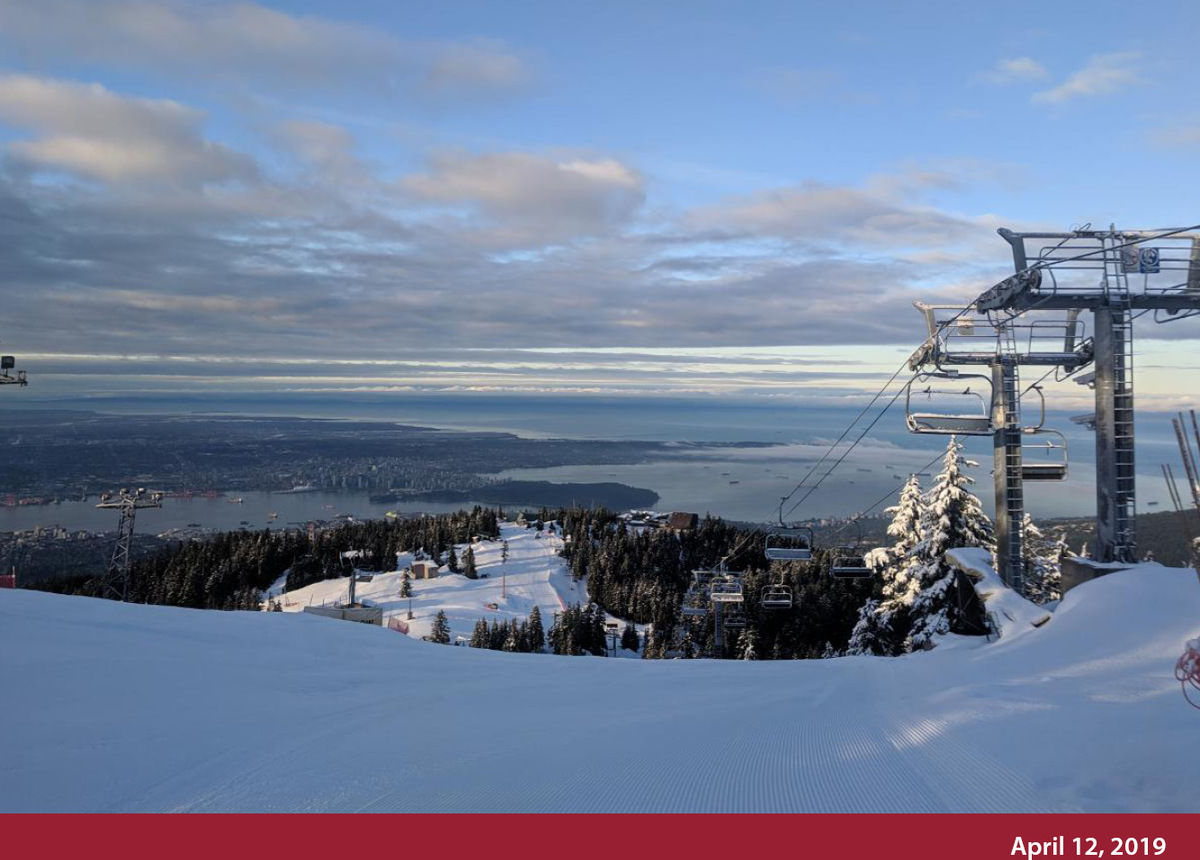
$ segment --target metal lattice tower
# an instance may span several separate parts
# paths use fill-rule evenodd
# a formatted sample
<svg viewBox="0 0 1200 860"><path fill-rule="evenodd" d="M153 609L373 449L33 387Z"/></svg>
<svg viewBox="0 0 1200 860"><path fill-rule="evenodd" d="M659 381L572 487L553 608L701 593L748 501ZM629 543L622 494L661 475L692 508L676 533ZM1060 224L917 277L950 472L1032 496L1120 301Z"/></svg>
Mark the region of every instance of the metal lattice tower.
<svg viewBox="0 0 1200 860"><path fill-rule="evenodd" d="M713 569L692 570L693 580L682 599L681 615L685 617L712 618L713 626L713 655L719 659L724 654L726 629L742 629L746 627L746 620L743 612L744 594L742 583L743 573L728 571L722 564Z"/></svg>
<svg viewBox="0 0 1200 860"><path fill-rule="evenodd" d="M995 501L998 563L1004 579L1008 585L1019 593L1024 593L1024 521L1025 515L1022 467L1022 428L1019 405L1020 397L1018 370L1014 352L1000 355L992 367L995 402L993 419L996 429L993 439Z"/></svg>
<svg viewBox="0 0 1200 860"><path fill-rule="evenodd" d="M126 602L128 595L128 584L131 565L131 548L137 510L147 508L161 508L164 493L158 492L147 493L146 488L139 488L132 492L123 488L116 496L107 493L103 494L97 508L120 510L120 518L116 542L106 570L102 596Z"/></svg>
<svg viewBox="0 0 1200 860"><path fill-rule="evenodd" d="M1082 417L1082 422L1094 427L1096 435L1096 560L1103 562L1133 562L1136 550L1136 493L1134 411L1133 316L1153 311L1158 322L1200 314L1200 234L1194 228L1124 231L1083 229L1064 233L1018 233L1005 229L997 231L1012 247L1015 275L988 290L973 303L977 312L1018 314L1038 310L1091 311L1094 320L1093 341L1095 414ZM1131 276L1141 276L1138 286L1131 285Z"/></svg>
<svg viewBox="0 0 1200 860"><path fill-rule="evenodd" d="M714 656L718 659L723 658L724 654L725 641L724 636L724 605L716 602L713 606L714 630Z"/></svg>
<svg viewBox="0 0 1200 860"><path fill-rule="evenodd" d="M10 385L27 386L26 372L24 370L14 371L15 365L15 358L10 355L0 356L0 385Z"/></svg>
<svg viewBox="0 0 1200 860"><path fill-rule="evenodd" d="M10 355L0 356L0 385L16 385L22 387L27 386L26 372L22 370L9 373L15 369L15 358ZM14 566L12 570L13 583L15 588L16 578L16 567Z"/></svg>
<svg viewBox="0 0 1200 860"><path fill-rule="evenodd" d="M916 303L926 317L930 337L909 359L909 369L920 372L930 367L945 380L959 379L959 368L989 367L992 392L990 426L981 434L993 437L995 524L999 572L1003 580L1018 592L1023 591L1025 581L1023 535L1025 510L1022 441L1024 431L1020 409L1019 369L1022 365L1076 370L1092 360L1093 341L1082 337L1077 314L1072 311L1062 317L1023 324L1016 315L981 315L975 308ZM928 431L948 435L955 431Z"/></svg>

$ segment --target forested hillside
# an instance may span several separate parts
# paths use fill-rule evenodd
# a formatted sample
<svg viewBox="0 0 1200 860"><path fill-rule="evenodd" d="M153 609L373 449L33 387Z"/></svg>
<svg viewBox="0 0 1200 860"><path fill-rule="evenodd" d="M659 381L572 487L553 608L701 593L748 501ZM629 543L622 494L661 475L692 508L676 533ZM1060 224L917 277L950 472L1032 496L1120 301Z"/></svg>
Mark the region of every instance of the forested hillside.
<svg viewBox="0 0 1200 860"><path fill-rule="evenodd" d="M317 533L311 544L306 533L297 530L224 532L209 540L185 542L133 562L128 597L132 602L214 609L259 609L263 592L286 573L288 591L347 572L340 554L354 549L362 552L355 562L361 569L394 570L396 553L420 550L439 555L472 536L497 537L499 511L477 507L471 511L401 520L378 520L344 525ZM98 575L46 582L44 590L95 596L102 595L102 581Z"/></svg>
<svg viewBox="0 0 1200 860"><path fill-rule="evenodd" d="M713 517L701 520L695 531L633 530L606 511L564 511L563 532L569 538L566 553L573 576L587 579L589 596L613 615L654 626L655 635L646 646L647 657L660 657L673 650L685 658L712 653L713 628L711 618L683 619L678 611L693 570L711 568L724 558L729 569L744 572L746 631L726 644L730 655L742 656L752 640L755 657L781 659L820 657L829 650L844 650L857 619L859 608L873 592L871 582L833 579L830 574L833 552L820 550L811 563L769 564L763 554L763 532L740 529ZM787 610L764 609L759 601L763 588L769 584L785 584L793 590L793 606Z"/></svg>

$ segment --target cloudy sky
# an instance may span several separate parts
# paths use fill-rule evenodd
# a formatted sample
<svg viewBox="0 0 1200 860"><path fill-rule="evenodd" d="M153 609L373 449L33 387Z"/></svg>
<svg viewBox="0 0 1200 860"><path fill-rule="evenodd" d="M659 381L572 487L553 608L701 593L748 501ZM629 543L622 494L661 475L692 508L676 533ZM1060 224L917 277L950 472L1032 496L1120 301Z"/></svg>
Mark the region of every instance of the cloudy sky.
<svg viewBox="0 0 1200 860"><path fill-rule="evenodd" d="M924 334L911 300L965 300L1006 275L1010 257L995 227L1067 229L1084 223L1138 227L1200 223L1200 98L1196 91L1200 3L1161 2L1150 19L1123 3L604 2L281 2L270 5L174 0L0 0L0 342L29 369L33 397L124 391L462 391L849 397L876 386ZM1170 406L1194 392L1198 324L1140 327L1145 394Z"/></svg>

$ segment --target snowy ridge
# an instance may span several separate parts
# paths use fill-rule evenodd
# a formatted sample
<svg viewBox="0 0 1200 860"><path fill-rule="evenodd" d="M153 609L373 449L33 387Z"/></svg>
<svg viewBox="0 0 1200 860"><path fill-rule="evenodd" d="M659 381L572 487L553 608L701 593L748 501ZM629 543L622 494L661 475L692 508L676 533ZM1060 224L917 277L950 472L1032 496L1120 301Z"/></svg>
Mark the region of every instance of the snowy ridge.
<svg viewBox="0 0 1200 860"><path fill-rule="evenodd" d="M503 653L422 643L379 628L295 614L217 612L131 605L23 591L0 591L0 676L7 702L0 714L0 810L277 810L1038 811L1043 810L1200 811L1194 788L1195 711L1182 702L1171 669L1183 643L1200 628L1200 592L1192 572L1149 565L1102 578L1070 592L1049 625L981 647L945 647L904 657L765 662L611 660Z"/></svg>

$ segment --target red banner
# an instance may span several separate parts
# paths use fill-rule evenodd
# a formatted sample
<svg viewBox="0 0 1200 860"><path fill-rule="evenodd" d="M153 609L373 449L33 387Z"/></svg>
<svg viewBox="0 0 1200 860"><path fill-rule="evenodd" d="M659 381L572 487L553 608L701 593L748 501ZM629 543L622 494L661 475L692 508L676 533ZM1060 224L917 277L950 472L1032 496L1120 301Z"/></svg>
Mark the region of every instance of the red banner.
<svg viewBox="0 0 1200 860"><path fill-rule="evenodd" d="M373 847L384 852L401 834L406 855L422 852L449 860L477 852L561 853L568 858L612 857L624 854L665 858L722 857L775 854L782 858L886 858L890 860L988 860L1017 857L1146 858L1188 859L1200 854L1200 816L1194 815L796 815L768 816L666 815L564 815L529 818L494 815L330 816L307 821L263 815L161 816L60 816L52 823L39 816L5 816L4 824L7 857L84 854L113 850L131 858L246 856L310 856L328 860L345 852L350 839L356 852Z"/></svg>

